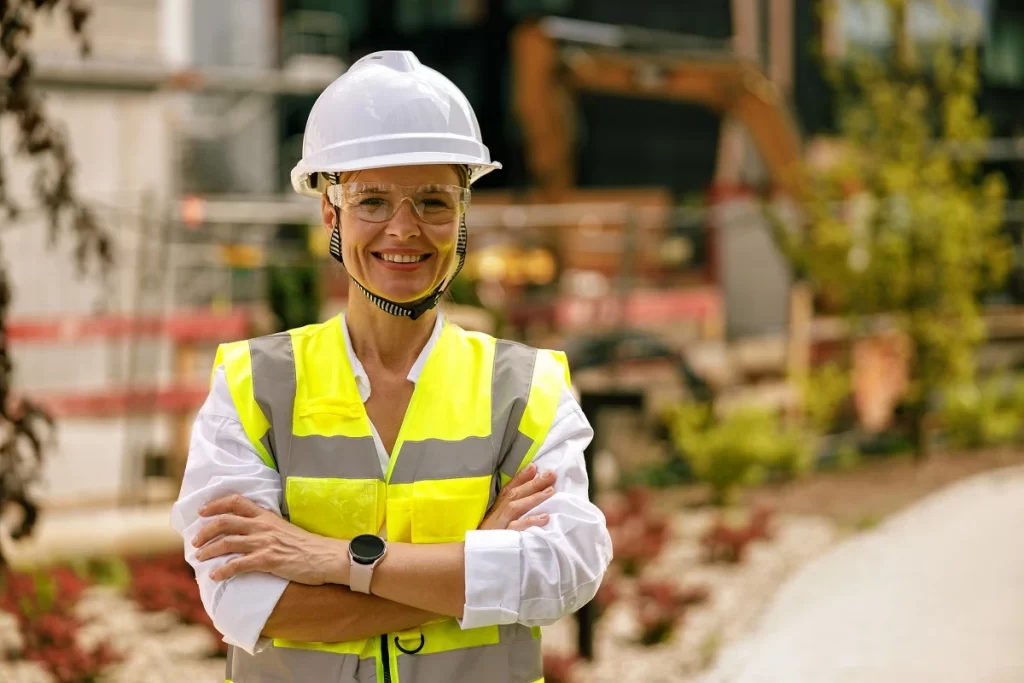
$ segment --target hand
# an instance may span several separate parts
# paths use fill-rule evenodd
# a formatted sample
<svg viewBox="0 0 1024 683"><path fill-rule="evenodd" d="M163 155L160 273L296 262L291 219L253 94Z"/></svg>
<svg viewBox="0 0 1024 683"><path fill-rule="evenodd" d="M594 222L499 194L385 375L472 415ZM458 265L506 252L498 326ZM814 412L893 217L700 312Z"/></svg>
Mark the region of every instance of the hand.
<svg viewBox="0 0 1024 683"><path fill-rule="evenodd" d="M548 520L548 515L543 514L523 516L554 495L553 484L555 480L554 472L549 471L537 476L537 465L531 464L520 472L500 491L494 504L479 526L479 530L506 529L521 531L531 527L544 526Z"/></svg>
<svg viewBox="0 0 1024 683"><path fill-rule="evenodd" d="M242 496L236 494L211 501L199 511L202 517L217 517L204 526L193 540L193 545L200 548L196 557L202 561L228 554L241 553L240 557L231 560L210 574L214 580L224 580L242 572L260 572L272 574L294 582L312 585L338 582L332 578L348 564L347 542L311 534Z"/></svg>

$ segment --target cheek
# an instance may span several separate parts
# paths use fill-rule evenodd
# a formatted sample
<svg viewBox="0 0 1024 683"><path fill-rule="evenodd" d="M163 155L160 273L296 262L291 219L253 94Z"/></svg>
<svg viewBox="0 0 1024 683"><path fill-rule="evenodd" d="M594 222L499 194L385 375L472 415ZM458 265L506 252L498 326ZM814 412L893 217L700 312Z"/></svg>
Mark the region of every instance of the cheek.
<svg viewBox="0 0 1024 683"><path fill-rule="evenodd" d="M356 225L351 225L343 223L341 231L342 246L343 252L347 255L354 255L360 252L373 240L375 232L372 230L363 229Z"/></svg>

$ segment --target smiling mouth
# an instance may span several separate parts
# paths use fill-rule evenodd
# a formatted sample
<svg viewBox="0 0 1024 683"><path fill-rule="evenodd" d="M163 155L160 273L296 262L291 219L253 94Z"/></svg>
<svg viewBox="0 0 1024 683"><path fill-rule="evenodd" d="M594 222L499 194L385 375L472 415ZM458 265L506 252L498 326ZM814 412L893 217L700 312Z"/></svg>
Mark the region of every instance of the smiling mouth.
<svg viewBox="0 0 1024 683"><path fill-rule="evenodd" d="M431 254L421 254L417 255L407 254L395 254L373 253L373 256L380 260L392 263L409 264L422 262L430 258Z"/></svg>

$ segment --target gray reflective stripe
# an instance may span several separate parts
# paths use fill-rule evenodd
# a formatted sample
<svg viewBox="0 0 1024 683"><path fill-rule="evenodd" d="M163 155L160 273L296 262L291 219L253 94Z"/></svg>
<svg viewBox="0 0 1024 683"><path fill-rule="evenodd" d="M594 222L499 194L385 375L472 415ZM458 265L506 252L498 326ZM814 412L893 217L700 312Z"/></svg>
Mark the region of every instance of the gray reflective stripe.
<svg viewBox="0 0 1024 683"><path fill-rule="evenodd" d="M419 480L457 479L492 475L494 470L494 456L491 447L491 440L487 437L471 437L458 441L448 441L437 439L431 439L418 442L404 442L394 464L390 480L392 484L412 483Z"/></svg>
<svg viewBox="0 0 1024 683"><path fill-rule="evenodd" d="M527 436L517 431L515 436L512 441L499 466L500 471L510 477L514 477L518 471L519 467L527 453L534 444L534 440Z"/></svg>
<svg viewBox="0 0 1024 683"><path fill-rule="evenodd" d="M503 639L499 644L473 647L422 655L400 655L398 659L398 678L401 683L455 683L485 681L497 683L533 683L543 677L541 639L512 639L507 641Z"/></svg>
<svg viewBox="0 0 1024 683"><path fill-rule="evenodd" d="M523 434L518 429L528 401L538 350L520 344L501 340L496 343L492 381L492 437L500 471L510 477L515 475L522 460L534 442Z"/></svg>
<svg viewBox="0 0 1024 683"><path fill-rule="evenodd" d="M274 430L271 427L259 440L269 454L273 457L275 451L275 447L273 441ZM275 462L276 464L276 457Z"/></svg>
<svg viewBox="0 0 1024 683"><path fill-rule="evenodd" d="M372 436L363 437L321 436L293 436L291 444L292 456L288 461L287 476L363 479L384 479L380 463Z"/></svg>
<svg viewBox="0 0 1024 683"><path fill-rule="evenodd" d="M376 669L375 658L361 659L356 654L341 654L316 650L285 648L271 646L251 656L237 647L229 648L226 678L234 683L305 683L315 681L330 681L334 683L376 683Z"/></svg>
<svg viewBox="0 0 1024 683"><path fill-rule="evenodd" d="M270 424L268 441L264 442L278 466L278 470L283 473L282 460L287 459L287 445L292 433L293 419L293 405L296 387L296 374L291 336L286 332L249 340L251 358L254 396L257 404Z"/></svg>

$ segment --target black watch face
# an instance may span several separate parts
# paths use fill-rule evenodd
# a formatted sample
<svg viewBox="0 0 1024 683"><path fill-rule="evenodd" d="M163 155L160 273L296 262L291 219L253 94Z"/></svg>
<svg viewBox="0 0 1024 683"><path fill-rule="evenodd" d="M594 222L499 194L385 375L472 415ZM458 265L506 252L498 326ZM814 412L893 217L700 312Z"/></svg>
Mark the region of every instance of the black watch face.
<svg viewBox="0 0 1024 683"><path fill-rule="evenodd" d="M356 562L363 564L370 564L376 560L384 551L385 545L382 539L373 535L360 535L350 541L350 547L352 555Z"/></svg>

